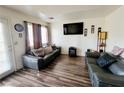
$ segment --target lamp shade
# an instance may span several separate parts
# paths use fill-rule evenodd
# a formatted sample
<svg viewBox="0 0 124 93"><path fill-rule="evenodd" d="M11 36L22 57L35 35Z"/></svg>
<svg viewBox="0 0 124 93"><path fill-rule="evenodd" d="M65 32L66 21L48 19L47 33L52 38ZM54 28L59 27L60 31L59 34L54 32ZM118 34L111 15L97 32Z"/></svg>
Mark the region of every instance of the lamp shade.
<svg viewBox="0 0 124 93"><path fill-rule="evenodd" d="M107 32L99 32L99 38L103 40L107 39Z"/></svg>

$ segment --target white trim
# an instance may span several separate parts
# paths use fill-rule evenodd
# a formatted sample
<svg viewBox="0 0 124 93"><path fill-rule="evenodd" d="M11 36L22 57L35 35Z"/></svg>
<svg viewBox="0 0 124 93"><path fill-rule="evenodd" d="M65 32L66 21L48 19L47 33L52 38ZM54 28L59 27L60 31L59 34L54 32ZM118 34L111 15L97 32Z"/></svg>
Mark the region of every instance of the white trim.
<svg viewBox="0 0 124 93"><path fill-rule="evenodd" d="M9 19L5 17L0 17L0 20L4 20L2 19L6 20L6 23L8 24L6 24L8 28L7 28L9 36L10 41L8 42L10 42L11 52L12 56L11 54L11 61L9 62L13 62L11 64L11 69L7 71L4 73L0 74L0 79L10 74L15 71L16 71L16 64L15 59L16 61L15 57L15 53L14 48L12 35L11 28L12 26L9 24L11 23Z"/></svg>
<svg viewBox="0 0 124 93"><path fill-rule="evenodd" d="M13 35L11 30L13 26L12 27L11 21L12 20L8 19L8 29L10 33L10 36L12 48L12 52L13 56L12 55L13 59L13 66L14 64L13 68L14 66L14 71L17 71L17 66L15 53L14 42L13 43L14 39L13 41Z"/></svg>

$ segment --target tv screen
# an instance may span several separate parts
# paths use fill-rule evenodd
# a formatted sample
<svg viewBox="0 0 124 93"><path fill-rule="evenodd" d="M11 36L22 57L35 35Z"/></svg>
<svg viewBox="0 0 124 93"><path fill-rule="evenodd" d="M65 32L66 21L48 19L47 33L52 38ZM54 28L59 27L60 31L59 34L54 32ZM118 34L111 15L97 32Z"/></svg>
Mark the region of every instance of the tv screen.
<svg viewBox="0 0 124 93"><path fill-rule="evenodd" d="M65 35L72 35L83 34L83 22L79 22L81 23L75 23L63 24L64 34Z"/></svg>

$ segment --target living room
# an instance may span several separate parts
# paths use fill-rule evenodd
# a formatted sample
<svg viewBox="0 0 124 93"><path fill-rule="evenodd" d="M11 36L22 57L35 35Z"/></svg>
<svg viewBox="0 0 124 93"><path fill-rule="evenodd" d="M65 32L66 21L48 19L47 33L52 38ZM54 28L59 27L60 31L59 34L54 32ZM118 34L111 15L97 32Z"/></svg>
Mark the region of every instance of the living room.
<svg viewBox="0 0 124 93"><path fill-rule="evenodd" d="M22 82L22 85L18 82L13 80L9 83L10 78L8 77L14 78L13 74L17 74L17 76L27 75L36 75L36 77L38 77L42 76L46 78L45 75L51 75L49 71L49 74L44 73L46 69L49 70L53 64L57 66L54 66L54 70L58 70L61 69L66 72L67 68L71 67L70 68L72 72L74 75L74 79L73 77L69 77L69 75L73 75L68 73L66 78L70 78L71 79L64 80L66 79L61 77L60 78L61 81L62 79L66 82L62 83L55 82L55 86L75 86L71 83L69 83L69 80L74 83L76 87L80 85L81 87L84 86L91 87L90 80L88 79L88 73L86 66L84 67L85 62L84 61L85 51L86 53L87 49L97 50L98 28L100 27L102 32L107 32L106 46L106 50L104 51L111 52L114 46L119 46L117 47L123 48L124 45L122 39L123 41L124 28L123 26L124 22L122 21L124 16L124 6L122 5L74 5L76 6L70 5L63 5L65 6L59 5L45 5L47 6L39 5L34 6L28 5L24 5L20 6L14 5L5 5L1 6L0 7L0 17L1 15L0 21L4 23L8 23L8 27L10 35L10 41L7 37L7 40L12 43L11 47L13 52L12 53L11 57L12 67L13 67L11 71L7 73L0 77L1 78L5 77L1 81L0 86L22 86L26 86L25 82ZM49 69L47 69L47 66L45 69L39 71L39 69L37 70L32 70L32 67L28 66L26 67L29 67L28 72L26 72L27 68L23 68L24 66L23 61L23 56L25 55L26 51L26 38L25 26L24 21L39 24L42 26L47 26L48 28L48 42L52 45L54 45L58 47L61 47L61 54L55 58L54 62L50 65ZM74 23L80 23L78 22L83 22L83 34L77 35L64 35L63 24ZM76 53L77 57L69 57L69 47L72 47L71 46L75 47L77 52ZM49 78L45 80L51 80L51 82L47 82L47 84L41 84L41 86L54 86L54 82L52 83L51 84L53 78L53 82L54 78L49 77ZM15 27L16 23L22 26L23 30L22 32L18 32ZM81 70L84 70L81 75L87 78L84 78L84 80L79 80L84 77L77 77L76 74L81 73ZM94 33L91 33L91 26L94 25ZM34 83L34 87L35 86L40 86L40 83L36 84ZM31 81L27 86L32 86ZM21 80L22 79L18 77L13 79L17 80L15 79L19 79ZM59 60L64 60L64 64ZM73 63L65 63L69 60L69 61ZM87 34L86 32L84 36L84 33L87 28ZM124 53L120 56L124 57ZM63 68L59 67L61 66L66 66ZM24 72L20 72L20 70L24 70ZM76 67L72 65L76 65L78 67ZM79 71L74 71L74 70L78 70ZM7 18L7 22L5 21ZM84 84L80 83L84 82ZM35 82L35 78L34 81L32 81ZM82 59L82 64L81 62ZM63 73L62 71L61 74Z"/></svg>

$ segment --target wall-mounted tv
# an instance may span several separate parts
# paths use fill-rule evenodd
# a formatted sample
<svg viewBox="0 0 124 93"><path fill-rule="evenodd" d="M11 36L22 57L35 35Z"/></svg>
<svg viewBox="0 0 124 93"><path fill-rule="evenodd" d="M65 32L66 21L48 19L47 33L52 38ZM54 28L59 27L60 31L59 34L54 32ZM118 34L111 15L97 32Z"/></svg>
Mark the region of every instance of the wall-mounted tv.
<svg viewBox="0 0 124 93"><path fill-rule="evenodd" d="M63 24L64 35L78 35L83 34L83 22L78 22L80 23L73 23Z"/></svg>

